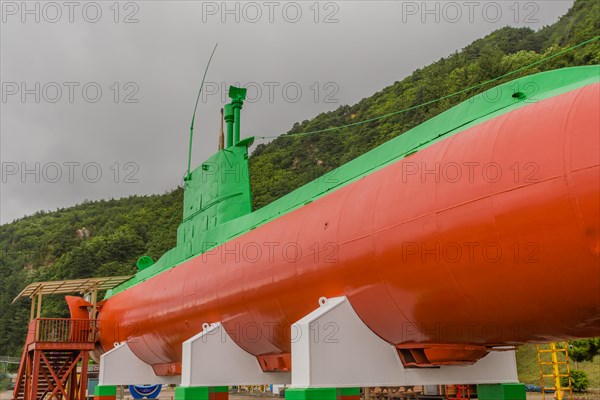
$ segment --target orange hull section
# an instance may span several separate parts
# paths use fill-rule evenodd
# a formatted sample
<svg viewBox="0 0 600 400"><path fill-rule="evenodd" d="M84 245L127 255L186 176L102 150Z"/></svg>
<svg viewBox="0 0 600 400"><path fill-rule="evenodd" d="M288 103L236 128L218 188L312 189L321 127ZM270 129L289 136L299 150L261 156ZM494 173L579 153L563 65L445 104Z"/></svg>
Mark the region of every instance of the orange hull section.
<svg viewBox="0 0 600 400"><path fill-rule="evenodd" d="M259 357L266 369L289 368L290 324L317 308L319 298L346 295L363 321L379 336L402 349L423 348L430 362L440 364L482 357L491 346L558 340L562 338L600 336L600 118L600 85L595 84L524 107L490 120L437 143L223 245L110 298L99 313L102 351L110 350L114 342L127 340L134 353L162 374L175 374L182 355L182 343L200 331L203 323L222 322L240 347Z"/></svg>

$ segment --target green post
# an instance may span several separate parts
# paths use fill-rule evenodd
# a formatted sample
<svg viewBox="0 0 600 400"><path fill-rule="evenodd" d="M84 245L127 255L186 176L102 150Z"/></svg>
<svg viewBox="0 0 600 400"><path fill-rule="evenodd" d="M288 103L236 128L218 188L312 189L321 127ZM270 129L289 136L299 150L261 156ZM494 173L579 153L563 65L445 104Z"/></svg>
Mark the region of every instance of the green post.
<svg viewBox="0 0 600 400"><path fill-rule="evenodd" d="M240 112L242 108L243 104L243 100L245 100L246 96L247 89L230 86L229 91L229 96L232 100L230 104L233 110L233 140L232 145L236 145L240 140Z"/></svg>
<svg viewBox="0 0 600 400"><path fill-rule="evenodd" d="M285 392L285 399L288 400L360 400L361 393L359 387L355 387L351 388L288 388Z"/></svg>
<svg viewBox="0 0 600 400"><path fill-rule="evenodd" d="M521 383L507 383L505 384L481 384L477 385L477 394L479 400L526 400L526 396L525 385Z"/></svg>
<svg viewBox="0 0 600 400"><path fill-rule="evenodd" d="M234 144L237 144L240 140L240 114L243 103L241 100L235 100L230 104L232 104L234 112L234 123L233 138Z"/></svg>
<svg viewBox="0 0 600 400"><path fill-rule="evenodd" d="M228 400L229 389L228 386L219 386L217 387L176 387L175 392L174 400Z"/></svg>
<svg viewBox="0 0 600 400"><path fill-rule="evenodd" d="M234 112L233 109L232 104L226 104L224 107L224 117L226 124L226 147L230 147L234 144L233 139Z"/></svg>
<svg viewBox="0 0 600 400"><path fill-rule="evenodd" d="M94 399L97 400L115 400L116 398L116 386L99 386L99 385L94 387Z"/></svg>

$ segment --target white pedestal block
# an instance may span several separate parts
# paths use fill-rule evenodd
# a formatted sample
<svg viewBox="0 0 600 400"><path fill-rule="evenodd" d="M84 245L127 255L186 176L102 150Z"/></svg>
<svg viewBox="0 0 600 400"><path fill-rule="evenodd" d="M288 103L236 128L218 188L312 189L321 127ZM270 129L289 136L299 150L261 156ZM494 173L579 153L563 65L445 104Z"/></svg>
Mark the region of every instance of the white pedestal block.
<svg viewBox="0 0 600 400"><path fill-rule="evenodd" d="M339 297L321 301L321 307L300 320L292 328L292 387L327 387L331 388L354 387L399 386L435 384L469 384L518 382L514 351L492 352L476 363L468 366L443 366L439 368L404 368L395 347L383 340L368 328L361 320L345 297Z"/></svg>
<svg viewBox="0 0 600 400"><path fill-rule="evenodd" d="M182 386L222 386L245 385L274 384L289 384L292 380L289 372L263 372L256 357L250 354L238 346L232 339L219 322L206 327L204 331L183 343L182 378Z"/></svg>
<svg viewBox="0 0 600 400"><path fill-rule="evenodd" d="M99 385L103 386L122 385L166 384L180 384L180 376L171 376L167 377L157 376L151 366L145 363L134 354L126 343L122 343L100 357Z"/></svg>

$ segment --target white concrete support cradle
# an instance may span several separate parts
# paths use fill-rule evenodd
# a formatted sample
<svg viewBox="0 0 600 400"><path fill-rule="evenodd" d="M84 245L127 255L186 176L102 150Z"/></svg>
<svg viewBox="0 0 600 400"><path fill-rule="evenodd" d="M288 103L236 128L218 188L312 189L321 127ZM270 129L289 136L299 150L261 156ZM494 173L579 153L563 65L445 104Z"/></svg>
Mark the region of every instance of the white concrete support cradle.
<svg viewBox="0 0 600 400"><path fill-rule="evenodd" d="M99 385L160 384L180 384L185 387L205 386L203 387L272 384L291 384L294 388L324 387L328 388L449 384L518 383L514 351L492 352L472 366L445 366L438 368L404 368L395 347L381 339L364 324L345 296L329 299L322 298L317 309L292 325L292 373L282 372L263 372L256 357L248 353L236 344L220 323L204 326L202 332L183 343L182 375L175 377L160 377L155 375L152 367L137 358L126 343L119 344L112 350L101 356Z"/></svg>
<svg viewBox="0 0 600 400"><path fill-rule="evenodd" d="M271 384L289 384L292 380L289 372L263 372L256 357L245 351L236 344L219 322L211 325L206 324L203 331L199 334L184 342L183 347L182 372L182 386L225 386Z"/></svg>
<svg viewBox="0 0 600 400"><path fill-rule="evenodd" d="M100 357L99 385L103 386L122 385L166 384L180 384L180 376L171 376L167 377L157 376L151 366L145 363L134 354L126 343L121 343L111 350Z"/></svg>
<svg viewBox="0 0 600 400"><path fill-rule="evenodd" d="M316 387L331 387L336 388L349 387L398 386L435 384L458 384L511 383L518 382L515 355L514 351L492 352L472 366L445 366L438 368L404 368L395 348L375 334L363 323L345 296L329 299L321 298L320 307L294 324L292 328L292 386L297 388Z"/></svg>

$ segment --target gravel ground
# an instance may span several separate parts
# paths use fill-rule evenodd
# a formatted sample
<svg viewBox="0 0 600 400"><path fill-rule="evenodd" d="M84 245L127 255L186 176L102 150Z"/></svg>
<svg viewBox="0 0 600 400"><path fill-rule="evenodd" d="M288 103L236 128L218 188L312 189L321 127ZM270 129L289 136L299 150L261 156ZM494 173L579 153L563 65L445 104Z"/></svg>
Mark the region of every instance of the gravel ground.
<svg viewBox="0 0 600 400"><path fill-rule="evenodd" d="M230 395L229 399L232 400L273 400L277 397L268 397L248 396ZM173 400L173 390L168 389L161 392L159 399L162 400ZM0 400L11 400L12 396L12 391L6 391L4 392L0 392ZM122 400L132 400L131 396L126 394Z"/></svg>
<svg viewBox="0 0 600 400"><path fill-rule="evenodd" d="M278 398L270 396L265 397L244 395L230 395L230 400L273 400ZM573 400L600 400L600 393L591 393L586 395L582 395L574 394ZM160 400L173 400L173 391L168 389L161 393ZM0 392L0 400L11 400L12 395L12 391ZM527 400L541 400L542 398L541 394L537 393L527 393ZM121 400L132 400L131 396L127 395ZM548 400L551 400L551 397L547 397Z"/></svg>
<svg viewBox="0 0 600 400"><path fill-rule="evenodd" d="M0 400L10 400L12 397L12 391L6 391L4 392L0 392Z"/></svg>

